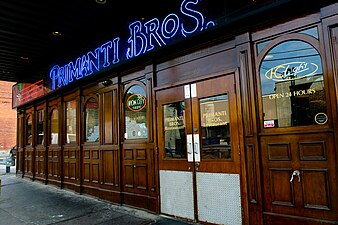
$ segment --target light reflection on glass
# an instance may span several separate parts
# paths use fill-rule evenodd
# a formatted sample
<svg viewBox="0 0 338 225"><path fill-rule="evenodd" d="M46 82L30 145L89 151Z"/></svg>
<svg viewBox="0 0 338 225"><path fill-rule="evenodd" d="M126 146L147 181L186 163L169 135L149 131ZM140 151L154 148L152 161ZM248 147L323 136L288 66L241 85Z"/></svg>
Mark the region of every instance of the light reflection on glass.
<svg viewBox="0 0 338 225"><path fill-rule="evenodd" d="M163 106L164 124L164 136L165 154L165 158L187 158L186 141L185 118L184 102L176 102L178 103L173 103Z"/></svg>
<svg viewBox="0 0 338 225"><path fill-rule="evenodd" d="M263 106L264 127L284 127L308 125L316 124L316 115L319 113L326 113L326 102L324 88L324 82L321 59L320 55L314 47L307 43L302 41L287 41L276 46L267 53L260 67L260 76L262 96Z"/></svg>
<svg viewBox="0 0 338 225"><path fill-rule="evenodd" d="M200 116L202 132L202 152L201 156L203 160L214 160L231 159L232 155L231 147L230 128L230 123L229 106L228 95L227 94L208 98L199 99L200 109Z"/></svg>

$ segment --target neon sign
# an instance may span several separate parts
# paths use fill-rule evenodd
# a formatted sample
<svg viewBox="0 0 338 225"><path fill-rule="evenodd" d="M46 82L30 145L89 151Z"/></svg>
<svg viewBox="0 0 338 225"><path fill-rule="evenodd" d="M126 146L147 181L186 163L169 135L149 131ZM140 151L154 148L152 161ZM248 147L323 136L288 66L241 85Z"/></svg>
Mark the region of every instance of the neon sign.
<svg viewBox="0 0 338 225"><path fill-rule="evenodd" d="M146 99L143 95L139 94L131 94L127 100L127 105L128 109L129 109L134 112L138 112L145 108L146 104Z"/></svg>
<svg viewBox="0 0 338 225"><path fill-rule="evenodd" d="M120 37L113 38L113 40L103 44L94 50L87 53L73 61L63 66L56 65L50 70L51 88L53 90L65 86L74 81L89 76L110 66L118 64L123 60L128 60L146 53L153 50L164 46L174 39L180 37L184 38L194 33L202 31L216 24L212 21L205 22L205 16L200 12L194 9L200 0L183 0L180 7L180 14L170 13L162 20L155 18L148 21L135 21L129 25L130 36L127 41L127 49L121 49L120 47L122 42Z"/></svg>
<svg viewBox="0 0 338 225"><path fill-rule="evenodd" d="M318 65L314 63L300 62L288 62L290 63L286 63L279 65L278 65L270 69L265 73L265 77L268 79L276 81L295 80L314 75L317 71L318 69Z"/></svg>

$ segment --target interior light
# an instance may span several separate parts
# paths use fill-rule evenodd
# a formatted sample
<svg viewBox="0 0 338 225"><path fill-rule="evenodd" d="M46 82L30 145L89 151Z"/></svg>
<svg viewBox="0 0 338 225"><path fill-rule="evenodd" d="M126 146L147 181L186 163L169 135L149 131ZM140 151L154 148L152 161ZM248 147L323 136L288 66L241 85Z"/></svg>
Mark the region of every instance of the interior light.
<svg viewBox="0 0 338 225"><path fill-rule="evenodd" d="M104 0L95 0L96 2L96 3L100 4L104 4L108 1Z"/></svg>
<svg viewBox="0 0 338 225"><path fill-rule="evenodd" d="M57 31L55 31L51 33L53 34L51 35L57 36L61 36L61 32Z"/></svg>
<svg viewBox="0 0 338 225"><path fill-rule="evenodd" d="M23 56L19 57L23 60L29 60L29 57Z"/></svg>

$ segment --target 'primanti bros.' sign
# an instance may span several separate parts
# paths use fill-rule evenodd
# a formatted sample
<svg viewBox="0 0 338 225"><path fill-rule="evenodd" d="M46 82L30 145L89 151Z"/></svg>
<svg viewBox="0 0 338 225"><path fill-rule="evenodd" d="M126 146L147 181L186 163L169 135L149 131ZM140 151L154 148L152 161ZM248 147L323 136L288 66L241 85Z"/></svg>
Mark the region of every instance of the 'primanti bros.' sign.
<svg viewBox="0 0 338 225"><path fill-rule="evenodd" d="M179 13L170 13L162 20L155 18L148 21L135 21L129 25L130 36L126 42L119 37L116 37L111 41L106 42L94 50L90 51L65 65L61 66L57 65L53 66L49 73L51 81L51 90L55 90L68 84L101 71L111 66L141 55L166 45L172 40L180 38L184 38L190 35L204 30L215 25L214 21L205 21L205 16L200 12L195 9L200 0L183 0L181 4ZM121 46L128 46L124 49L121 49Z"/></svg>

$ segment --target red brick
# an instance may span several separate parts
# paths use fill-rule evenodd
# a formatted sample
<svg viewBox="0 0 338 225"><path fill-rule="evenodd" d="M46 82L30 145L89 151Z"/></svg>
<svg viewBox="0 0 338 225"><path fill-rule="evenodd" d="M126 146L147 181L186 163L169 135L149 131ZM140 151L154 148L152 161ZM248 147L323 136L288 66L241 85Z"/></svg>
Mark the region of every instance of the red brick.
<svg viewBox="0 0 338 225"><path fill-rule="evenodd" d="M17 122L16 118L17 114L15 108L13 111L12 106L12 86L16 83L10 82L8 82L0 81L0 150L6 150L11 149L15 144L16 146L16 128Z"/></svg>

